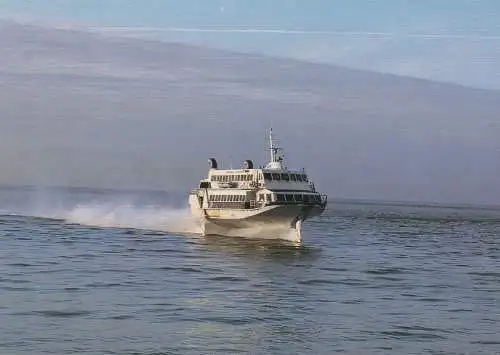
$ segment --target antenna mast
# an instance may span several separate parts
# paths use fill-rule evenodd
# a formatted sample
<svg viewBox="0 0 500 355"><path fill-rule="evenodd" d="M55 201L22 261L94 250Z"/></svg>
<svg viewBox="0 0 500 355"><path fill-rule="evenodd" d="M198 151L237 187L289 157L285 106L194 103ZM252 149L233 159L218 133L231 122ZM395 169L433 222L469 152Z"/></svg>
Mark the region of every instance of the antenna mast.
<svg viewBox="0 0 500 355"><path fill-rule="evenodd" d="M273 136L272 128L271 126L269 134L270 148L271 157L270 158L270 162L276 162L276 150L278 150L274 147Z"/></svg>
<svg viewBox="0 0 500 355"><path fill-rule="evenodd" d="M272 169L282 169L282 162L283 158L282 156L278 156L278 152L282 149L280 148L275 146L274 143L272 127L271 126L269 133L269 139L270 161L267 166L267 168Z"/></svg>

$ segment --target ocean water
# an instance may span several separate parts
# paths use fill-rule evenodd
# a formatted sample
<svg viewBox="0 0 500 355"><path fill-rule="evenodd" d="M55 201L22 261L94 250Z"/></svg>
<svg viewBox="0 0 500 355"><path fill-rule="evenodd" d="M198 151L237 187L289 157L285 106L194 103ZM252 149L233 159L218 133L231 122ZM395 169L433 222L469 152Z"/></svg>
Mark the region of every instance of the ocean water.
<svg viewBox="0 0 500 355"><path fill-rule="evenodd" d="M304 222L303 245L295 246L282 242L217 237L201 238L189 218L182 196L152 192L116 192L79 189L67 190L12 189L3 187L0 191L0 354L343 354L500 354L500 209L349 202L332 200L324 216Z"/></svg>

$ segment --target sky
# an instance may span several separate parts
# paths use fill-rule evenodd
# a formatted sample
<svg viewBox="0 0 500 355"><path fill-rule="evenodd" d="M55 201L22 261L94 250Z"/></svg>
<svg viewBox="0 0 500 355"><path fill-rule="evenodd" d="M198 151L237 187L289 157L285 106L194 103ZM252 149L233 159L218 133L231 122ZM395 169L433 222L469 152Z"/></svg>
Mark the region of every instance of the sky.
<svg viewBox="0 0 500 355"><path fill-rule="evenodd" d="M500 164L496 164L500 150L500 97L499 15L497 1L363 1L227 1L50 0L0 1L0 183L154 189L192 189L206 173L206 158L215 155L223 166L235 166L244 159L253 158L258 165L263 162L266 132L272 122L291 168L306 168L319 190L337 197L392 200L490 204L500 205ZM272 55L267 57L206 49L214 47ZM271 57L277 56L342 65L328 66ZM433 81L379 74L383 72L426 78ZM203 46L183 46L165 43L175 41ZM127 36L165 41L161 43L127 38ZM441 84L434 81L449 81L462 85ZM370 70L366 71L347 70L345 66ZM479 90L467 86L499 89ZM66 27L77 31L54 30Z"/></svg>
<svg viewBox="0 0 500 355"><path fill-rule="evenodd" d="M240 51L287 57L310 61L336 64L356 68L456 83L468 86L500 90L500 0L349 0L150 0L0 0L0 17L43 23L47 25L76 27L90 29L110 34L168 41L182 42Z"/></svg>

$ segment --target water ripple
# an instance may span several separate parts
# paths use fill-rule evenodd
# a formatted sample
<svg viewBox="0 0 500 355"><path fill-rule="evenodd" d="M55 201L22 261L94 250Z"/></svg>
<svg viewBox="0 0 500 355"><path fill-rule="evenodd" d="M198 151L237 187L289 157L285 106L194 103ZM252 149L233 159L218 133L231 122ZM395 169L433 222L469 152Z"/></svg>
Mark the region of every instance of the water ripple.
<svg viewBox="0 0 500 355"><path fill-rule="evenodd" d="M217 237L182 236L128 228L103 228L69 224L61 220L14 216L0 216L0 233L2 240L0 251L0 353L95 354L196 354L213 353L332 354L422 354L495 354L499 348L496 331L500 326L500 275L498 271L500 248L498 217L490 219L475 215L468 219L466 209L460 210L461 216L445 216L448 212L425 207L405 212L388 206L356 205L335 208L325 215L304 226L306 245L298 246L280 242Z"/></svg>

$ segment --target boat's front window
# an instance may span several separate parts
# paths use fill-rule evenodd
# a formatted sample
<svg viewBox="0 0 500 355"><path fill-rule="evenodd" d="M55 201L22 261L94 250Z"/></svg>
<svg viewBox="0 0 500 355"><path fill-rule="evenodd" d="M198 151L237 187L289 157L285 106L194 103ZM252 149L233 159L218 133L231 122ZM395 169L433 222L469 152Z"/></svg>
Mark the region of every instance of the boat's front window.
<svg viewBox="0 0 500 355"><path fill-rule="evenodd" d="M288 181L290 180L289 174L285 173L282 173L281 176L281 180Z"/></svg>
<svg viewBox="0 0 500 355"><path fill-rule="evenodd" d="M263 176L264 174L264 179L267 180L272 180L272 176L271 173L264 173Z"/></svg>

